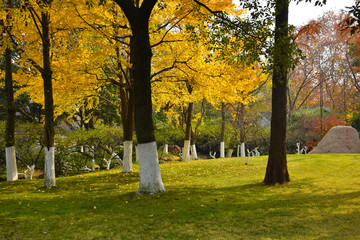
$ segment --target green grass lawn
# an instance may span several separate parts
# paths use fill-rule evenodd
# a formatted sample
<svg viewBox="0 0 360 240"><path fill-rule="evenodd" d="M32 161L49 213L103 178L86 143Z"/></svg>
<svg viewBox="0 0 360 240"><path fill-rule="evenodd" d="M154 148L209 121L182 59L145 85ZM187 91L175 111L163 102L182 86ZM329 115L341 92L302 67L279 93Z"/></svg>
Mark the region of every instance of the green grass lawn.
<svg viewBox="0 0 360 240"><path fill-rule="evenodd" d="M121 168L57 179L58 188L42 189L43 180L21 180L14 182L0 182L0 239L360 239L360 154L321 154L317 155L288 155L288 162L291 184L265 187L262 183L265 173L267 157L255 157L250 159L249 165L245 165L246 158L221 159L161 164L163 182L167 191L161 194L150 196L135 195L138 188L138 165L134 166L135 172L131 174L121 174Z"/></svg>

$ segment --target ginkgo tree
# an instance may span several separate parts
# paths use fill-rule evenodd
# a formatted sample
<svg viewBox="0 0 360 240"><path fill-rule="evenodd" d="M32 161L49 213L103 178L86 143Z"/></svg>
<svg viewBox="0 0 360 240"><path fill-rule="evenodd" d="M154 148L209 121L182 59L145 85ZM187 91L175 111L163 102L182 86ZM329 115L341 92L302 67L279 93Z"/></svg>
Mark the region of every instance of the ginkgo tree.
<svg viewBox="0 0 360 240"><path fill-rule="evenodd" d="M153 63L157 79L153 79L155 92L155 101L158 106L166 105L170 102L173 106L178 106L185 110L185 121L186 123L183 158L185 161L189 160L189 153L192 129L191 125L192 119L192 110L194 102L204 99L214 103L215 91L219 96L221 91L217 85L216 81L220 81L224 62L216 61L211 53L215 48L210 45L209 41L205 40L208 36L213 16L210 12L199 7L198 2L190 1L185 1L183 6L180 11L176 6L175 17L168 15L178 20L176 24L167 29L167 34L163 44L155 47L155 59ZM213 2L215 1L205 1L209 6L217 10L228 11L233 14L240 15L245 12L236 8L231 1ZM196 153L196 149L193 143L191 147L193 153ZM176 99L170 95L180 96ZM165 5L166 10L172 7ZM181 34L186 31L188 34ZM214 83L207 86L210 82Z"/></svg>
<svg viewBox="0 0 360 240"><path fill-rule="evenodd" d="M0 19L0 25L2 28L2 34L0 37L0 52L4 54L5 70L5 77L4 75L5 83L6 105L6 113L5 142L6 165L7 173L7 181L14 181L18 179L17 165L16 161L15 144L15 114L16 112L14 102L13 76L12 67L13 54L14 46L12 32L12 16L13 0L7 0L5 5L1 7L0 11L6 19ZM2 1L1 4L5 4Z"/></svg>
<svg viewBox="0 0 360 240"><path fill-rule="evenodd" d="M185 128L184 145L182 157L184 161L190 160L190 147L193 159L197 158L195 142L196 134L196 128L192 128L193 114L193 107L195 102L207 100L208 101L214 96L212 88L216 85L210 85L206 87L206 82L211 80L215 81L221 74L219 65L222 62L216 62L208 58L211 54L211 48L207 42L202 40L207 37L209 29L213 17L211 13L199 7L198 3L193 1L183 1L180 8L178 1L170 1L165 4L159 4L161 8L154 14L164 26L162 30L165 34L152 34L153 38L151 40L154 51L153 72L152 79L154 89L155 101L158 109L164 104L170 104L175 107L183 109ZM212 7L217 10L228 11L233 14L240 15L245 12L233 6L232 1L205 1ZM169 97L169 93L175 93L180 98ZM194 37L194 35L200 35L200 37ZM201 121L201 117L196 119Z"/></svg>
<svg viewBox="0 0 360 240"><path fill-rule="evenodd" d="M97 36L96 40L89 38L86 45L93 49L97 49L98 62L100 66L96 76L99 86L108 84L113 85L116 90L116 99L120 100L116 102L103 98L99 98L116 106L120 113L123 127L123 138L124 142L123 161L123 167L122 172L133 172L132 163L133 135L134 127L134 104L133 81L133 75L131 69L132 53L134 52L130 30L129 26L127 26L126 18L120 8L116 3L109 1L101 5L94 4L90 9L86 6L85 1L79 1L79 3L73 3L78 19L88 26L82 32L86 31L89 36Z"/></svg>
<svg viewBox="0 0 360 240"><path fill-rule="evenodd" d="M138 145L140 168L140 182L139 193L153 193L160 192L165 190L162 183L158 161L152 116L151 83L150 84L151 72L151 60L152 54L149 33L149 20L157 1L155 0L134 1L128 0L122 1L114 0L121 8L126 16L131 28L134 47L134 56L133 67L135 103L134 104L135 112L134 116ZM193 6L194 2L188 1L184 1L182 7L177 6L177 9L183 10L185 5L190 4ZM168 15L171 17L175 15Z"/></svg>
<svg viewBox="0 0 360 240"><path fill-rule="evenodd" d="M205 41L200 43L189 40L187 37L183 37L183 41L178 41L175 43L164 44L159 51L168 53L166 58L157 59L154 61L155 66L173 66L158 76L158 80L154 79L154 100L157 108L169 105L181 107L186 109L186 125L183 156L184 161L189 160L190 153L189 153L191 134L191 127L193 103L204 99L217 108L221 102L234 102L241 101L245 103L249 102L253 98L249 93L255 89L263 79L259 66L249 65L218 57L214 51L211 52L208 47L209 43ZM167 113L171 117L172 113ZM182 38L177 36L178 40ZM181 45L182 48L176 47Z"/></svg>
<svg viewBox="0 0 360 240"><path fill-rule="evenodd" d="M16 94L29 93L32 101L43 104L45 111L45 127L44 136L45 164L44 187L49 187L56 186L55 172L54 123L54 118L67 110L77 107L76 102L85 96L93 93L97 89L92 89L91 84L92 75L86 70L90 71L89 62L91 63L90 53L81 43L77 29L76 23L73 23L69 15L69 5L61 1L47 1L24 1L21 12L19 10L14 17L16 24L15 23L14 33L17 45L17 49L21 55L17 62L19 66L19 70L15 76L15 80L22 86L20 91ZM77 57L82 54L82 58Z"/></svg>

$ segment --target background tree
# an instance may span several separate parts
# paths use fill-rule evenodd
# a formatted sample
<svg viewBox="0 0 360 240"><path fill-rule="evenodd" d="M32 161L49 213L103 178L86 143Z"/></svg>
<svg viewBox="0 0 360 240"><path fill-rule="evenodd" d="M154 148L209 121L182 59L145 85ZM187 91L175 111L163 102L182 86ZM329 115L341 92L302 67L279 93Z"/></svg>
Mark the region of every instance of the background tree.
<svg viewBox="0 0 360 240"><path fill-rule="evenodd" d="M358 76L356 64L357 51L356 47L357 35L351 36L348 30L344 31L341 24L344 20L344 14L336 14L333 12L326 12L324 15L310 22L304 26L296 30L296 43L298 47L302 51L303 57L289 73L289 81L288 96L289 104L288 123L291 130L288 134L291 139L290 142L308 142L313 148L328 129L329 119L339 118L343 121L331 121L345 124L351 117L354 112L358 111L359 107L359 96L356 83ZM306 130L303 129L305 123L300 119L306 119L312 123L313 128ZM301 122L302 126L298 126Z"/></svg>
<svg viewBox="0 0 360 240"><path fill-rule="evenodd" d="M16 161L15 144L15 114L16 112L14 102L14 95L12 71L12 53L13 49L12 30L12 24L13 24L11 20L12 16L11 10L13 7L13 0L7 0L6 5L5 11L6 17L5 22L1 20L1 24L3 28L1 40L2 40L1 46L2 44L5 49L4 55L5 65L5 83L6 105L6 113L7 111L5 134L5 151L6 157L7 179L9 181L14 181L18 179L17 165Z"/></svg>
<svg viewBox="0 0 360 240"><path fill-rule="evenodd" d="M114 1L109 1L101 5L93 5L89 10L84 4L74 5L79 18L87 25L87 29L89 35L96 35L100 38L96 43L89 41L88 44L94 48L98 48L99 54L103 57L101 71L96 74L99 81L99 85L111 85L112 87L107 86L106 89L113 89L109 96L100 95L100 100L107 102L116 107L120 114L123 127L124 152L123 153L123 168L122 172L132 172L132 156L133 142L134 120L134 100L132 66L134 48L130 28L127 24L126 18L118 5ZM111 97L114 94L118 96Z"/></svg>

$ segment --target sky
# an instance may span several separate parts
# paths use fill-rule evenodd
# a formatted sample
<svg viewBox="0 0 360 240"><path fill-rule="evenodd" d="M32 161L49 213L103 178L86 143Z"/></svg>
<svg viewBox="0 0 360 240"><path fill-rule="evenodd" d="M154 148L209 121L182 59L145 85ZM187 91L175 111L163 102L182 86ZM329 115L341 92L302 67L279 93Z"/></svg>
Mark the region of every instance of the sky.
<svg viewBox="0 0 360 240"><path fill-rule="evenodd" d="M293 2L291 2L289 12L289 23L296 26L300 26L305 24L314 19L315 19L323 14L324 12L332 10L336 11L345 10L345 6L350 6L354 5L355 0L327 0L327 4L325 6L321 7L317 6L315 8L314 3L308 3L302 2L297 5Z"/></svg>

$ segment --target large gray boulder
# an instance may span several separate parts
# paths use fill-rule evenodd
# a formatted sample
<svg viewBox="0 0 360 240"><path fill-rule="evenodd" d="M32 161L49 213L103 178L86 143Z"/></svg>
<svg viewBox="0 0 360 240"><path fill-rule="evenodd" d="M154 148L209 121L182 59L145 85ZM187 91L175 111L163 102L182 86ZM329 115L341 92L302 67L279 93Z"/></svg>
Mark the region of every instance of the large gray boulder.
<svg viewBox="0 0 360 240"><path fill-rule="evenodd" d="M348 126L338 126L331 128L328 132L318 144L316 148L310 152L310 154L315 153L360 153L360 143L359 134L356 129Z"/></svg>

